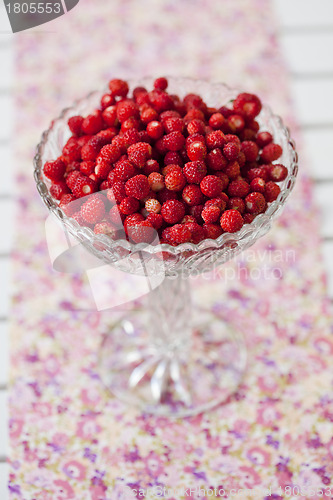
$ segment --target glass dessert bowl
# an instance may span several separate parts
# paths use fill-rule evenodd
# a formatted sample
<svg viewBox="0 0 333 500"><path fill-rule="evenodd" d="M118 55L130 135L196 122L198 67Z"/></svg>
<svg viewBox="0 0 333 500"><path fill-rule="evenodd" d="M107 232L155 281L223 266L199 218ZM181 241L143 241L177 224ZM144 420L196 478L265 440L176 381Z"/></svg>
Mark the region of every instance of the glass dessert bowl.
<svg viewBox="0 0 333 500"><path fill-rule="evenodd" d="M97 234L88 227L82 227L72 218L66 216L50 193L50 184L43 174L43 167L47 161L57 158L70 134L67 123L71 116L87 114L97 107L105 91L95 91L64 110L43 135L34 160L37 188L49 211L60 220L65 230L98 259L122 271L147 277L150 290L141 309L115 325L104 337L99 352L99 373L102 381L116 396L130 404L135 404L143 411L155 414L180 417L194 415L224 402L237 390L246 369L246 345L240 333L208 312L194 313L191 303L191 294L187 278L192 275L209 271L213 266L222 265L252 245L271 228L272 222L280 212L294 185L297 173L297 154L288 130L280 118L264 105L257 119L262 129L271 133L283 150L280 161L288 168L288 175L280 185L281 191L277 199L269 204L266 211L256 216L250 224L245 224L238 232L224 233L216 239L205 239L198 244L186 243L175 246L159 242L158 235L152 243L135 243L122 239L113 239L104 234ZM180 78L169 78L169 89L181 96L191 93L200 94L209 106L220 106L235 98L238 92L223 84L213 84L203 81ZM130 82L130 87L150 87L153 80L149 78ZM151 278L157 278L161 284L156 287L152 285Z"/></svg>

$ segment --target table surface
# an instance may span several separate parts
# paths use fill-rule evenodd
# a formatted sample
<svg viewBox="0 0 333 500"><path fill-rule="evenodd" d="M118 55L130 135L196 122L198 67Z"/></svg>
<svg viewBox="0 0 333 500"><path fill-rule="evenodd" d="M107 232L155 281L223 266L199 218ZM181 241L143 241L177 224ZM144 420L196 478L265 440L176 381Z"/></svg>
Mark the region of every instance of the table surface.
<svg viewBox="0 0 333 500"><path fill-rule="evenodd" d="M298 120L302 128L307 158L314 183L314 192L321 214L320 228L322 239L322 252L328 275L328 291L333 303L333 213L333 159L331 151L333 140L333 59L331 54L333 46L333 0L321 0L315 7L312 0L273 0L277 16L280 42L289 69L291 90L295 105ZM14 202L11 195L13 186L12 158L10 138L13 120L13 108L11 87L13 79L13 48L14 36L9 31L9 24L2 2L0 8L0 59L1 63L0 86L0 107L2 114L0 125L0 155L2 167L0 190L0 213L2 213L2 238L0 242L0 275L2 285L0 289L0 499L4 500L8 499L6 458L8 451L7 411L8 353L9 346L8 329L8 314L10 290L10 262L9 257L13 231Z"/></svg>

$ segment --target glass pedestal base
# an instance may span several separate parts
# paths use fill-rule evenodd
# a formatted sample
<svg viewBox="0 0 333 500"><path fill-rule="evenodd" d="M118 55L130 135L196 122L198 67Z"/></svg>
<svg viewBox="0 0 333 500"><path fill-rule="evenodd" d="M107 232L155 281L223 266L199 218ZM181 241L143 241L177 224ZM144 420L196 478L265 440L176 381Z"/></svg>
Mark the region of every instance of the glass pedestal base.
<svg viewBox="0 0 333 500"><path fill-rule="evenodd" d="M191 416L210 409L226 401L238 388L246 367L246 348L242 336L221 320L209 314L200 319L199 323L178 339L173 338L171 342L161 342L158 333L155 340L147 327L150 318L146 311L131 314L131 321L124 320L105 335L100 349L99 372L102 381L111 392L124 402L138 407L144 412L162 416L179 417Z"/></svg>

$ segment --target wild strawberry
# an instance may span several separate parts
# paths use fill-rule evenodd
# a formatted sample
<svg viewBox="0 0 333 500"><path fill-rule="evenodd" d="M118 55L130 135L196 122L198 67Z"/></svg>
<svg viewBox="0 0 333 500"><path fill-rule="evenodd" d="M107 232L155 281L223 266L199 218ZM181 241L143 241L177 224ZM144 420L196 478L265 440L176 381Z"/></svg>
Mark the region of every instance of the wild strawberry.
<svg viewBox="0 0 333 500"><path fill-rule="evenodd" d="M182 118L178 116L171 116L173 117L166 118L164 119L162 123L163 123L164 129L167 134L174 132L180 132L182 133L184 129L184 122Z"/></svg>
<svg viewBox="0 0 333 500"><path fill-rule="evenodd" d="M78 136L81 134L82 130L82 124L84 120L82 116L74 116L70 118L69 117L68 124L69 128L73 134Z"/></svg>
<svg viewBox="0 0 333 500"><path fill-rule="evenodd" d="M63 180L66 169L66 165L62 160L58 159L57 160L51 161L46 162L43 168L43 172L46 177L54 182L60 181Z"/></svg>
<svg viewBox="0 0 333 500"><path fill-rule="evenodd" d="M75 182L72 188L71 188L73 193L76 198L87 196L97 191L97 187L98 187L95 181L94 181L88 177L83 175L84 174L81 174L76 177Z"/></svg>
<svg viewBox="0 0 333 500"><path fill-rule="evenodd" d="M150 213L159 213L161 210L161 205L159 201L156 199L150 198L145 201L145 209Z"/></svg>
<svg viewBox="0 0 333 500"><path fill-rule="evenodd" d="M218 221L221 214L221 212L220 208L216 205L211 205L213 206L208 206L203 208L201 215L205 223L214 223Z"/></svg>
<svg viewBox="0 0 333 500"><path fill-rule="evenodd" d="M174 106L171 96L165 92L157 89L154 90L148 93L149 99L152 105L156 111L160 113L164 111L172 109Z"/></svg>
<svg viewBox="0 0 333 500"><path fill-rule="evenodd" d="M250 184L250 190L256 192L262 193L262 195L265 191L265 187L266 183L265 180L260 177L257 177L253 179Z"/></svg>
<svg viewBox="0 0 333 500"><path fill-rule="evenodd" d="M148 160L143 168L143 172L147 177L152 173L158 173L160 169L159 163L155 160L152 159Z"/></svg>
<svg viewBox="0 0 333 500"><path fill-rule="evenodd" d="M185 201L187 205L192 206L200 205L203 201L203 195L201 190L199 186L195 184L189 184L183 189L182 196L183 200Z"/></svg>
<svg viewBox="0 0 333 500"><path fill-rule="evenodd" d="M183 219L181 221L182 224L190 223L195 222L196 224L196 218L194 216L190 215L185 215Z"/></svg>
<svg viewBox="0 0 333 500"><path fill-rule="evenodd" d="M128 147L138 142L140 142L140 137L139 132L135 129L133 128L128 130L123 134L122 138L123 140L123 144L127 151Z"/></svg>
<svg viewBox="0 0 333 500"><path fill-rule="evenodd" d="M152 148L148 143L144 142L139 142L134 144L129 147L127 151L128 155L128 159L136 166L139 168L143 168L148 160L152 157Z"/></svg>
<svg viewBox="0 0 333 500"><path fill-rule="evenodd" d="M240 145L235 142L228 142L223 148L223 153L225 157L226 157L228 161L235 161L237 158L239 154L240 150Z"/></svg>
<svg viewBox="0 0 333 500"><path fill-rule="evenodd" d="M150 106L148 106L144 109L141 109L140 114L140 118L141 122L145 125L148 125L150 122L158 120L158 116L159 116L156 110Z"/></svg>
<svg viewBox="0 0 333 500"><path fill-rule="evenodd" d="M216 130L211 132L206 136L206 144L208 148L208 149L223 148L223 147L226 143L226 139L224 133L220 130Z"/></svg>
<svg viewBox="0 0 333 500"><path fill-rule="evenodd" d="M252 141L243 141L241 145L241 150L244 154L246 159L246 161L251 162L256 160L258 156L259 150L259 149L256 143Z"/></svg>
<svg viewBox="0 0 333 500"><path fill-rule="evenodd" d="M166 90L166 89L168 85L168 81L167 79L163 77L156 78L153 85L155 89L162 90L162 91Z"/></svg>
<svg viewBox="0 0 333 500"><path fill-rule="evenodd" d="M194 119L187 123L187 130L189 135L193 135L194 133L205 134L205 128L206 126L204 121L199 119Z"/></svg>
<svg viewBox="0 0 333 500"><path fill-rule="evenodd" d="M119 207L116 203L109 211L109 220L114 227L118 230L124 229L123 228L126 220L132 217L139 216L142 218L139 220L144 220L142 216L141 215L136 213L132 215L126 216L120 212Z"/></svg>
<svg viewBox="0 0 333 500"><path fill-rule="evenodd" d="M80 175L82 175L80 171L78 170L72 170L74 171L70 172L66 178L66 181L65 181L70 190L72 191L77 179Z"/></svg>
<svg viewBox="0 0 333 500"><path fill-rule="evenodd" d="M80 165L80 171L84 174L88 176L95 171L95 162L93 161L82 161Z"/></svg>
<svg viewBox="0 0 333 500"><path fill-rule="evenodd" d="M114 163L119 159L121 155L121 151L119 147L115 144L111 144L103 146L99 154L98 158L100 158L106 162L110 163L108 164L112 164Z"/></svg>
<svg viewBox="0 0 333 500"><path fill-rule="evenodd" d="M185 143L185 138L182 134L181 132L176 131L170 133L163 137L163 141L165 148L169 151L178 151L182 149Z"/></svg>
<svg viewBox="0 0 333 500"><path fill-rule="evenodd" d="M268 181L265 186L265 190L264 195L265 198L268 203L273 201L276 200L281 191L280 187L272 181Z"/></svg>
<svg viewBox="0 0 333 500"><path fill-rule="evenodd" d="M115 99L112 95L107 93L103 95L100 102L101 108L103 110L107 108L109 106L115 104Z"/></svg>
<svg viewBox="0 0 333 500"><path fill-rule="evenodd" d="M181 221L185 214L185 208L183 203L177 200L170 200L163 203L161 211L164 221L170 224L175 224Z"/></svg>
<svg viewBox="0 0 333 500"><path fill-rule="evenodd" d="M126 182L125 187L126 192L127 196L132 196L137 199L140 200L144 198L149 194L150 188L148 180L146 176L142 174L140 174L131 178Z"/></svg>
<svg viewBox="0 0 333 500"><path fill-rule="evenodd" d="M161 190L165 188L165 184L163 175L157 172L152 172L148 177L148 182L151 189L155 192L161 191Z"/></svg>
<svg viewBox="0 0 333 500"><path fill-rule="evenodd" d="M288 170L284 165L280 164L273 164L269 167L268 171L270 180L276 182L280 182L284 180L287 176L288 174Z"/></svg>
<svg viewBox="0 0 333 500"><path fill-rule="evenodd" d="M264 212L266 208L266 202L265 198L262 193L256 192L251 192L245 199L245 203L247 212L254 214L258 214Z"/></svg>
<svg viewBox="0 0 333 500"><path fill-rule="evenodd" d="M228 195L232 197L236 197L245 198L245 196L249 193L250 189L250 187L248 183L243 179L238 179L240 180L235 180L230 183L228 187Z"/></svg>
<svg viewBox="0 0 333 500"><path fill-rule="evenodd" d="M234 115L229 116L227 120L228 125L229 129L232 133L239 133L243 130L245 126L245 122L243 117L241 115L237 114L232 114Z"/></svg>
<svg viewBox="0 0 333 500"><path fill-rule="evenodd" d="M217 112L213 114L212 114L209 120L209 126L213 128L215 130L220 129L222 128L224 123L225 123L225 119L223 115L221 113Z"/></svg>
<svg viewBox="0 0 333 500"><path fill-rule="evenodd" d="M104 109L102 113L102 117L104 122L108 127L112 127L117 125L118 123L117 111L117 107L116 105L112 105Z"/></svg>
<svg viewBox="0 0 333 500"><path fill-rule="evenodd" d="M254 119L260 112L262 107L261 103L259 99L256 95L248 93L240 93L236 98L233 103L233 108L236 112L240 112L240 114L244 114L248 119Z"/></svg>
<svg viewBox="0 0 333 500"><path fill-rule="evenodd" d="M221 193L223 188L223 184L222 180L218 177L214 175L209 175L205 177L204 178L200 184L200 188L203 194L210 198L214 198L218 197Z"/></svg>
<svg viewBox="0 0 333 500"><path fill-rule="evenodd" d="M81 226L85 226L89 225L89 223L83 219L83 218L80 211L76 211L70 216Z"/></svg>
<svg viewBox="0 0 333 500"><path fill-rule="evenodd" d="M173 169L166 175L164 180L166 188L172 191L177 191L175 192L181 191L184 187L186 183L186 179L182 171L178 171L174 169Z"/></svg>
<svg viewBox="0 0 333 500"><path fill-rule="evenodd" d="M184 225L190 230L191 236L189 242L194 243L192 244L197 244L205 238L205 233L201 225L200 225L195 221L191 222L188 222Z"/></svg>
<svg viewBox="0 0 333 500"><path fill-rule="evenodd" d="M83 120L82 125L82 132L87 135L94 135L101 131L103 127L103 122L102 115L101 111L98 110L93 113L89 115Z"/></svg>
<svg viewBox="0 0 333 500"><path fill-rule="evenodd" d="M122 181L124 182L128 180L136 174L137 170L130 161L126 160L121 160L117 162L113 171L114 179L116 181Z"/></svg>
<svg viewBox="0 0 333 500"><path fill-rule="evenodd" d="M185 176L188 183L191 184L200 184L200 183L207 173L207 169L205 163L202 161L192 161L194 162L190 162L186 163L183 169L183 172Z"/></svg>
<svg viewBox="0 0 333 500"><path fill-rule="evenodd" d="M94 230L95 234L102 234L107 235L113 238L116 236L116 231L115 229L110 222L106 221L101 221L103 222L96 223L94 227Z"/></svg>
<svg viewBox="0 0 333 500"><path fill-rule="evenodd" d="M228 163L226 159L219 148L217 148L212 150L207 154L206 161L210 169L215 171L219 171L224 170L227 166Z"/></svg>
<svg viewBox="0 0 333 500"><path fill-rule="evenodd" d="M191 120L196 119L204 120L205 119L205 115L204 114L200 109L196 108L192 108L191 110L190 108L184 117L184 120L185 124L189 123Z"/></svg>
<svg viewBox="0 0 333 500"><path fill-rule="evenodd" d="M53 183L50 188L50 193L52 197L58 200L59 200L63 197L62 196L70 193L70 191L67 185L64 181L59 181L61 182Z"/></svg>
<svg viewBox="0 0 333 500"><path fill-rule="evenodd" d="M280 145L274 143L270 143L264 147L260 155L260 158L263 163L270 163L278 159L282 154L282 149Z"/></svg>
<svg viewBox="0 0 333 500"><path fill-rule="evenodd" d="M222 182L222 191L225 191L229 183L229 177L224 173L220 171L216 171L215 174L215 176L219 178Z"/></svg>
<svg viewBox="0 0 333 500"><path fill-rule="evenodd" d="M77 210L77 203L78 202L74 203L76 199L74 195L70 194L65 194L61 197L60 201L59 206L68 217L72 216Z"/></svg>
<svg viewBox="0 0 333 500"><path fill-rule="evenodd" d="M202 224L204 222L201 216L202 211L204 207L203 203L199 205L193 206L190 207L190 216L191 214L194 218L195 217L197 223Z"/></svg>
<svg viewBox="0 0 333 500"><path fill-rule="evenodd" d="M94 171L95 175L100 179L106 180L109 177L111 169L111 165L107 162L104 159L103 161L100 157L100 161L97 162ZM112 184L114 181L115 180L112 180Z"/></svg>
<svg viewBox="0 0 333 500"><path fill-rule="evenodd" d="M176 164L182 167L183 165L183 161L181 155L177 152L172 151L168 151L165 156L164 159L164 165L172 164Z"/></svg>
<svg viewBox="0 0 333 500"><path fill-rule="evenodd" d="M237 178L240 174L240 167L237 161L233 161L233 162L228 163L227 167L224 169L224 173L227 175L230 180L233 180Z"/></svg>
<svg viewBox="0 0 333 500"><path fill-rule="evenodd" d="M209 208L213 206L217 206L220 210L220 212L223 212L225 210L228 199L227 195L225 195L226 196L222 198L222 195L224 195L222 192L221 197L215 198L210 199L205 202L204 208Z"/></svg>
<svg viewBox="0 0 333 500"><path fill-rule="evenodd" d="M169 244L174 245L178 245L184 243L189 242L191 238L191 232L187 225L181 224L176 224L171 227L164 230L162 234L162 238L166 240Z"/></svg>
<svg viewBox="0 0 333 500"><path fill-rule="evenodd" d="M120 129L122 133L126 133L129 130L136 129L134 130L139 131L140 125L140 124L139 120L134 117L130 117L124 121L121 125L121 127Z"/></svg>
<svg viewBox="0 0 333 500"><path fill-rule="evenodd" d="M256 178L259 177L266 181L268 180L268 174L269 170L266 165L262 165L261 167L251 168L247 173L247 178L251 181Z"/></svg>
<svg viewBox="0 0 333 500"><path fill-rule="evenodd" d="M144 221L137 223L133 225L131 224L127 224L127 234L130 241L134 243L151 243L158 234L149 221L145 220Z"/></svg>
<svg viewBox="0 0 333 500"><path fill-rule="evenodd" d="M139 202L136 198L129 196L130 197L126 197L120 202L119 209L121 213L126 215L130 215L138 211L140 206Z"/></svg>
<svg viewBox="0 0 333 500"><path fill-rule="evenodd" d="M123 80L119 79L112 79L109 83L109 87L112 96L119 96L124 98L126 97L129 90L129 88L127 82Z"/></svg>
<svg viewBox="0 0 333 500"><path fill-rule="evenodd" d="M205 238L213 239L217 239L222 233L222 231L221 226L217 224L205 223L202 227L204 231L204 234Z"/></svg>
<svg viewBox="0 0 333 500"><path fill-rule="evenodd" d="M185 145L186 149L192 144L196 142L202 142L205 146L205 137L201 134L194 134L192 135L187 137L186 140Z"/></svg>
<svg viewBox="0 0 333 500"><path fill-rule="evenodd" d="M242 214L244 213L245 209L245 203L243 199L238 197L233 197L228 200L227 205L228 210L232 209L237 210Z"/></svg>
<svg viewBox="0 0 333 500"><path fill-rule="evenodd" d="M117 181L113 183L112 188L107 191L107 198L110 200L108 201L120 203L127 195L125 188L125 183L121 181Z"/></svg>
<svg viewBox="0 0 333 500"><path fill-rule="evenodd" d="M82 205L81 210L81 214L83 219L90 224L95 224L103 219L105 215L105 207L103 201L99 197L95 195L95 196L91 197Z"/></svg>
<svg viewBox="0 0 333 500"><path fill-rule="evenodd" d="M149 122L146 129L148 134L152 139L156 140L163 136L163 126L161 123L161 122L155 120L150 122Z"/></svg>
<svg viewBox="0 0 333 500"><path fill-rule="evenodd" d="M187 146L186 151L188 156L191 161L200 161L204 159L207 153L206 145L202 142L197 140L197 141L193 142Z"/></svg>
<svg viewBox="0 0 333 500"><path fill-rule="evenodd" d="M264 147L273 141L273 137L269 132L265 131L258 133L258 134L256 138L256 142L260 149Z"/></svg>
<svg viewBox="0 0 333 500"><path fill-rule="evenodd" d="M162 170L162 174L165 176L171 173L172 172L176 172L181 173L183 172L181 167L179 165L175 164L167 164Z"/></svg>
<svg viewBox="0 0 333 500"><path fill-rule="evenodd" d="M256 214L245 213L243 216L244 224L247 224L252 223L256 216Z"/></svg>
<svg viewBox="0 0 333 500"><path fill-rule="evenodd" d="M225 232L233 233L239 231L242 227L244 223L243 218L242 216L238 210L226 210L222 215L220 220L220 224L222 228Z"/></svg>
<svg viewBox="0 0 333 500"><path fill-rule="evenodd" d="M154 229L158 230L162 227L163 223L163 218L161 214L159 213L150 212L147 217L146 219L154 228Z"/></svg>
<svg viewBox="0 0 333 500"><path fill-rule="evenodd" d="M118 102L117 107L116 105L117 113L117 117L120 123L121 123L125 122L128 118L132 117L137 118L139 117L139 109L137 104L132 100L128 99L124 99L124 100Z"/></svg>
<svg viewBox="0 0 333 500"><path fill-rule="evenodd" d="M165 203L166 201L173 200L177 200L177 193L173 191L171 191L165 188L162 189L162 190L158 192L157 197L161 204Z"/></svg>

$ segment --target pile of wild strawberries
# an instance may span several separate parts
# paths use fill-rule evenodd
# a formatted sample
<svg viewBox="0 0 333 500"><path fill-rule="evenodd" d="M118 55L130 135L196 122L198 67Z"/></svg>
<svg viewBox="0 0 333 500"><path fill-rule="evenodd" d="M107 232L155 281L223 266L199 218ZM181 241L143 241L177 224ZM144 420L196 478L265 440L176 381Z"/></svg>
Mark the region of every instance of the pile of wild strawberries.
<svg viewBox="0 0 333 500"><path fill-rule="evenodd" d="M258 96L247 93L240 93L230 105L217 108L208 107L199 95L189 94L182 99L167 92L168 81L163 77L155 80L153 91L139 86L133 90L132 96L128 97L129 88L126 81L114 79L109 82L110 92L103 95L99 108L86 117L74 116L67 121L71 134L59 158L44 164L44 175L51 181L50 192L66 215L73 218L81 225L90 227L97 233L107 234L112 238L125 238L133 242L152 242L158 233L160 242L175 245L187 242L198 243L207 238L215 239L225 232L236 232L266 210L268 204L276 199L280 192L278 184L286 178L288 172L285 166L275 162L282 154L281 146L274 143L272 135L267 131L260 131L256 118L262 106Z"/></svg>

